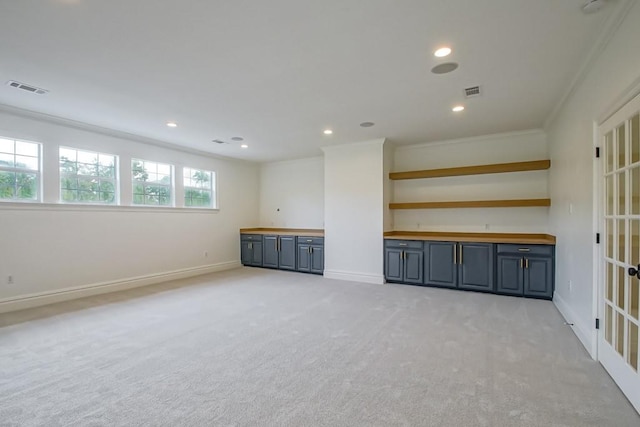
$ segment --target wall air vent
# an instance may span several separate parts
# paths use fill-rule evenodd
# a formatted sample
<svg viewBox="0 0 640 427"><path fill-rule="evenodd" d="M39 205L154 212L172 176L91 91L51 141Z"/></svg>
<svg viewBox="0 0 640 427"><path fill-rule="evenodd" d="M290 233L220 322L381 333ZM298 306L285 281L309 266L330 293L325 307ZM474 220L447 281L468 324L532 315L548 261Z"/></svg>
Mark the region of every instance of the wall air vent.
<svg viewBox="0 0 640 427"><path fill-rule="evenodd" d="M19 89L32 93L40 95L43 95L49 92L48 90L40 88L30 85L15 81L11 80L9 80L6 84L11 87L18 89Z"/></svg>
<svg viewBox="0 0 640 427"><path fill-rule="evenodd" d="M472 87L464 88L465 98L469 98L476 97L481 95L481 90L480 86L476 86Z"/></svg>

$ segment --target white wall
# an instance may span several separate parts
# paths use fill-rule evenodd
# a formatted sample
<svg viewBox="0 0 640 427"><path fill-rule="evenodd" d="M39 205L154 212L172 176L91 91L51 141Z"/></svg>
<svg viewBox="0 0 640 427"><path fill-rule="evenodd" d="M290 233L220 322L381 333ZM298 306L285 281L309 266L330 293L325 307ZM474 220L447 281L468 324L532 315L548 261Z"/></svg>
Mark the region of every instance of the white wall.
<svg viewBox="0 0 640 427"><path fill-rule="evenodd" d="M299 160L265 163L260 166L260 226L267 227L308 228L315 228L320 229L324 227L324 157L313 157Z"/></svg>
<svg viewBox="0 0 640 427"><path fill-rule="evenodd" d="M540 130L500 134L400 147L396 148L393 170L395 172L548 159L549 155L546 134ZM543 198L549 197L548 179L549 171L525 172L393 181L393 202L412 202ZM446 209L394 210L393 221L395 230L490 232L523 232L544 233L548 231L549 208L536 208Z"/></svg>
<svg viewBox="0 0 640 427"><path fill-rule="evenodd" d="M206 157L52 123L0 111L0 135L43 143L45 155L44 170L44 204L16 203L0 203L0 311L51 301L31 297L102 284L139 284L162 280L164 272L186 275L239 266L239 227L258 226L258 166L250 163ZM220 211L192 210L184 208L120 207L84 207L58 204L58 145L95 150L119 155L121 168L126 171L133 157L217 171ZM6 284L7 275L14 276L15 285ZM59 298L70 298L71 294ZM131 280L137 277L145 280Z"/></svg>
<svg viewBox="0 0 640 427"><path fill-rule="evenodd" d="M383 161L385 140L381 139L362 143L325 147L325 231L325 277L373 283L383 283L383 237L384 221L383 214L384 192L384 169Z"/></svg>
<svg viewBox="0 0 640 427"><path fill-rule="evenodd" d="M557 235L557 255L556 294L554 300L567 320L575 325L574 330L587 349L594 355L596 350L596 332L594 328L594 283L592 266L599 261L594 255L594 234L593 230L594 212L593 169L594 165L593 134L594 126L620 97L631 95L631 88L637 85L640 73L640 4L634 2L621 25L602 52L591 66L586 75L564 105L547 130L549 137L553 167L550 180L553 203L550 214L551 231ZM569 204L573 205L573 213L569 212ZM569 290L569 280L573 284Z"/></svg>

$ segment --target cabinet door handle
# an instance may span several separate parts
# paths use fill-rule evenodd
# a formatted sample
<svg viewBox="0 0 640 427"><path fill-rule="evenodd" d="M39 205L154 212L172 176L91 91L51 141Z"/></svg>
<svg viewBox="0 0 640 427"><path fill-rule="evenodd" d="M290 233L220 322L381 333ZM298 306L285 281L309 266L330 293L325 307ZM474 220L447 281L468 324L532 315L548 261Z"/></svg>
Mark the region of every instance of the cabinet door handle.
<svg viewBox="0 0 640 427"><path fill-rule="evenodd" d="M529 263L528 259L525 258L525 269L528 269L529 267Z"/></svg>
<svg viewBox="0 0 640 427"><path fill-rule="evenodd" d="M521 258L520 261L520 267L522 270L523 266L523 260L525 259Z"/></svg>
<svg viewBox="0 0 640 427"><path fill-rule="evenodd" d="M280 238L277 238L276 245L276 249L279 253L280 250L281 242L280 243Z"/></svg>
<svg viewBox="0 0 640 427"><path fill-rule="evenodd" d="M519 248L518 251L521 252L530 252L530 248Z"/></svg>
<svg viewBox="0 0 640 427"><path fill-rule="evenodd" d="M248 248L251 249L253 248L252 243L253 242L249 242L248 244Z"/></svg>
<svg viewBox="0 0 640 427"><path fill-rule="evenodd" d="M314 240L309 239L307 240L305 241L307 242L311 242Z"/></svg>
<svg viewBox="0 0 640 427"><path fill-rule="evenodd" d="M462 265L463 263L463 244L460 244L459 247L459 264Z"/></svg>
<svg viewBox="0 0 640 427"><path fill-rule="evenodd" d="M403 247L408 245L405 243L399 243L399 246L403 246Z"/></svg>
<svg viewBox="0 0 640 427"><path fill-rule="evenodd" d="M457 244L454 244L453 249L453 259L454 265L457 264Z"/></svg>

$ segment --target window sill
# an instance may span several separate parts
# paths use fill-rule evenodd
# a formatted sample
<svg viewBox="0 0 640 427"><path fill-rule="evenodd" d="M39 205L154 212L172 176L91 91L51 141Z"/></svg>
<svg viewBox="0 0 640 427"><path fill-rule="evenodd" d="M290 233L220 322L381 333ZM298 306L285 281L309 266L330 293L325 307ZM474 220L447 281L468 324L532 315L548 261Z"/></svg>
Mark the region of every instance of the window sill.
<svg viewBox="0 0 640 427"><path fill-rule="evenodd" d="M79 211L102 212L143 212L166 213L188 213L209 214L218 213L221 209L215 208L168 207L156 206L136 206L80 204L54 203L50 203L26 202L0 202L0 210L36 211L40 210L51 211Z"/></svg>

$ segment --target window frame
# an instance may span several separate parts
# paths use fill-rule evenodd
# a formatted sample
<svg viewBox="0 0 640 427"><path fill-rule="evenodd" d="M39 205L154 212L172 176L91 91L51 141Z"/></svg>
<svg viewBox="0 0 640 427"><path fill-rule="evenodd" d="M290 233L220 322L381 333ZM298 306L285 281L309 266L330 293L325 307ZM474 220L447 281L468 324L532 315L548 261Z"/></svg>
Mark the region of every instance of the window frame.
<svg viewBox="0 0 640 427"><path fill-rule="evenodd" d="M36 193L36 197L32 199L12 198L0 198L0 203L41 203L43 199L43 156L44 152L43 148L43 144L39 142L3 136L0 136L0 139L11 141L13 141L13 153L4 153L7 154L13 154L14 158L14 166L12 167L0 165L0 172L19 173L35 174ZM38 170L22 168L15 167L15 159L17 155L16 144L18 142L32 144L37 147L37 160ZM32 157L34 156L20 155L26 157Z"/></svg>
<svg viewBox="0 0 640 427"><path fill-rule="evenodd" d="M217 175L215 171L191 167L184 166L182 174L183 193L183 204L186 209L217 209ZM192 180L193 173L200 172L208 173L210 179L208 188L186 185L184 181L187 178L184 173L188 170L192 172L187 179ZM209 194L209 204L200 206L194 205L187 205L187 193L189 190L202 191L207 191Z"/></svg>
<svg viewBox="0 0 640 427"><path fill-rule="evenodd" d="M58 148L58 185L59 195L58 199L60 204L87 205L110 206L116 206L120 205L120 184L119 161L119 155L115 154L60 145ZM99 183L103 181L112 182L114 190L114 198L113 202L94 201L64 201L63 196L62 179L66 176L74 177L77 179L83 179L90 177L98 180ZM78 152L94 154L98 156L102 155L109 156L114 158L113 173L113 178L104 178L99 175L80 175L77 171L78 158L77 156ZM63 174L61 167L61 149L72 150L76 152L76 174ZM97 157L98 162L99 167L99 157ZM75 191L79 191L77 188Z"/></svg>
<svg viewBox="0 0 640 427"><path fill-rule="evenodd" d="M139 207L166 208L175 208L175 194L176 190L175 181L175 165L151 160L148 160L132 157L131 162L131 206ZM146 173L149 173L146 168L146 163L152 163L156 165L156 171L151 173L158 173L157 165L165 166L169 166L169 176L170 180L169 184L163 184L156 181L147 181L137 180L134 175L134 170L133 170L135 162L141 162ZM146 188L150 186L161 186L169 189L169 204L156 204L136 203L136 196L142 195L146 202ZM136 193L135 189L136 185L143 185L143 194Z"/></svg>

